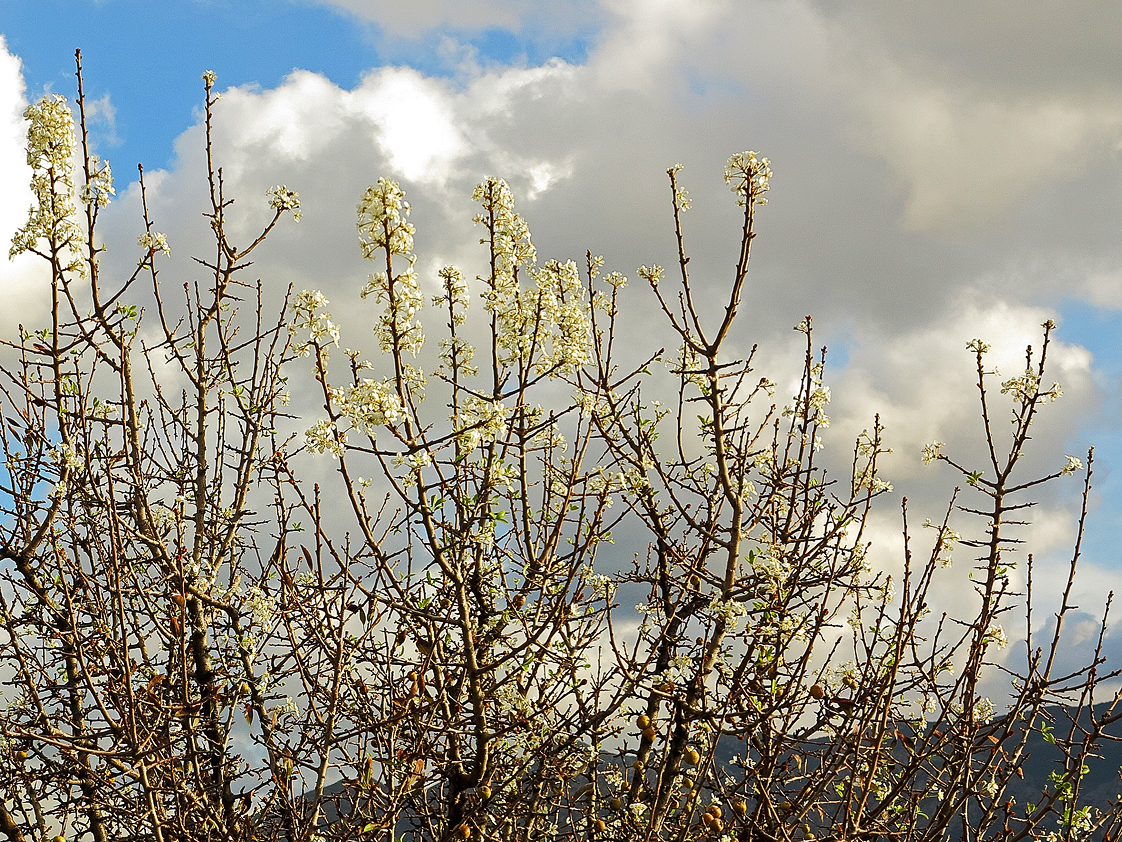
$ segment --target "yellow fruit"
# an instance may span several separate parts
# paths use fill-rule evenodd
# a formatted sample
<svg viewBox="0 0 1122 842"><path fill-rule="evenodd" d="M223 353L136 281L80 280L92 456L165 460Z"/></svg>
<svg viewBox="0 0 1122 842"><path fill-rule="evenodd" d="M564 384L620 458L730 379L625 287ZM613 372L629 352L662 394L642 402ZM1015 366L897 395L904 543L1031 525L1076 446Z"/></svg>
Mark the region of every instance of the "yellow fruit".
<svg viewBox="0 0 1122 842"><path fill-rule="evenodd" d="M637 772L641 772L644 768L644 764L642 760L637 760L632 764L632 768Z"/></svg>
<svg viewBox="0 0 1122 842"><path fill-rule="evenodd" d="M470 826L466 824L461 824L457 829L457 836L462 839L469 839L472 834Z"/></svg>
<svg viewBox="0 0 1122 842"><path fill-rule="evenodd" d="M22 750L19 750L14 753L15 760L22 763L27 760L28 755L26 751Z"/></svg>
<svg viewBox="0 0 1122 842"><path fill-rule="evenodd" d="M721 807L716 804L712 804L707 808L707 812L713 815L716 820L722 818L723 812Z"/></svg>
<svg viewBox="0 0 1122 842"><path fill-rule="evenodd" d="M66 838L61 835L60 835L53 837L52 842L66 842Z"/></svg>
<svg viewBox="0 0 1122 842"><path fill-rule="evenodd" d="M747 812L747 803L743 800L738 800L733 803L733 811L739 816L743 817Z"/></svg>
<svg viewBox="0 0 1122 842"><path fill-rule="evenodd" d="M491 787L487 785L482 785L478 791L480 796L485 800L489 800L492 795L492 791Z"/></svg>
<svg viewBox="0 0 1122 842"><path fill-rule="evenodd" d="M657 730L652 726L646 726L642 732L642 736L649 741L653 741L657 735Z"/></svg>
<svg viewBox="0 0 1122 842"><path fill-rule="evenodd" d="M723 823L721 819L715 816L711 827L715 833L720 833L723 829Z"/></svg>
<svg viewBox="0 0 1122 842"><path fill-rule="evenodd" d="M609 804L612 810L618 811L622 806L622 799L618 796L614 796L610 799Z"/></svg>
<svg viewBox="0 0 1122 842"><path fill-rule="evenodd" d="M691 747L685 752L685 758L690 765L697 765L700 761L700 754L696 749Z"/></svg>
<svg viewBox="0 0 1122 842"><path fill-rule="evenodd" d="M605 821L601 819L597 819L594 824L595 830L598 832L604 832L607 828Z"/></svg>
<svg viewBox="0 0 1122 842"><path fill-rule="evenodd" d="M636 719L636 726L640 729L645 729L651 726L651 721L648 715L644 714L640 714Z"/></svg>
<svg viewBox="0 0 1122 842"><path fill-rule="evenodd" d="M710 812L704 812L701 817L702 824L709 828L713 824L714 818Z"/></svg>
<svg viewBox="0 0 1122 842"><path fill-rule="evenodd" d="M825 691L821 684L816 683L810 687L809 693L811 697L817 700L823 699L825 695Z"/></svg>

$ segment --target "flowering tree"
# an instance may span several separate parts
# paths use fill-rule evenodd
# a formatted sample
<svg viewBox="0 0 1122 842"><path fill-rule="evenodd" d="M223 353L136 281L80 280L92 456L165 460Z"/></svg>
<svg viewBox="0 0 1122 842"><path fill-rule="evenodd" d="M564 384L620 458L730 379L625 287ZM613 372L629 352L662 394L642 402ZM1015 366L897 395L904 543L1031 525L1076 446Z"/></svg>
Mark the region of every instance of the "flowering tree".
<svg viewBox="0 0 1122 842"><path fill-rule="evenodd" d="M1078 460L1036 480L1015 473L1037 411L1060 391L1042 388L1051 324L1024 374L1000 385L1012 402L1014 436L1004 449L990 426L992 396L981 342L973 342L989 466L974 471L934 444L924 454L958 472L982 503L951 503L923 557L913 556L906 509L900 581L870 571L864 528L875 498L890 488L878 474L884 432L876 419L856 443L847 477L829 477L818 462L830 394L807 320L801 381L786 405L772 403L777 386L725 351L745 291L751 247L772 174L767 159L750 152L730 157L725 175L743 213L738 261L721 319L708 324L697 307L681 219L689 203L676 166L668 171L678 248L675 282L657 265L637 270L661 307L675 351L635 360L619 340L625 279L597 258L540 263L507 183L490 177L474 191L487 271L471 281L453 266L426 280L416 272L408 204L398 184L381 178L358 202L359 248L375 267L364 290L378 353L343 352L322 292L298 291L272 314L261 284L243 280L249 258L300 204L293 190L273 188L258 236L244 246L229 239L223 177L210 152L214 74L204 74L212 256L198 260L208 274L174 302L159 285L159 265L171 252L145 209L136 272L111 283L99 273L98 212L113 194L110 167L89 154L79 67L79 173L71 112L57 95L27 109L35 207L11 250L38 254L51 265L51 323L8 342L0 439L5 455L0 554L0 830L9 840L490 839L1082 839L1116 833L1118 807L1081 800L1084 766L1122 710L1093 706L1102 660L1062 676L1054 670L1075 562L1051 641L1029 653L999 711L978 686L1005 637L1001 615L1032 600L1013 593L1010 531L1034 486L1083 468ZM931 617L932 581L958 542L976 549L973 616ZM1060 746L1062 758L1033 804L1008 798L1034 734ZM289 437L288 378L312 377L323 404ZM334 460L338 486L310 485L299 475L308 458ZM950 529L956 506L980 518L971 538ZM142 300L157 321L158 342L139 341ZM612 538L633 560L622 567L602 557ZM1056 702L1076 706L1066 732L1052 720ZM643 593L637 614L616 604L616 593ZM438 353L429 356L424 325L441 329Z"/></svg>

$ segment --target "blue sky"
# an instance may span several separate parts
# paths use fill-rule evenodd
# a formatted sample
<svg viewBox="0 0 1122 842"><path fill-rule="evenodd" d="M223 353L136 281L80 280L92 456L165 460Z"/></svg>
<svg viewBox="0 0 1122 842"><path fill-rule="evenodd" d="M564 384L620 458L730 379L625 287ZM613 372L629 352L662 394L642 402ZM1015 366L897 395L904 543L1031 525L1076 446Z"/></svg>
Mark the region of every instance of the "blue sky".
<svg viewBox="0 0 1122 842"><path fill-rule="evenodd" d="M48 89L73 97L73 48L82 46L88 96L107 104L93 125L95 144L114 163L119 199L105 215L107 234L135 242L135 197L127 190L138 160L163 173L151 189L156 214L185 273L198 236L198 125L202 70L218 73L217 149L233 189L250 201L275 182L301 191L305 221L257 267L283 282L322 286L332 299L346 302L365 274L353 241L353 208L363 185L384 174L400 179L414 205L421 267L473 260L467 196L481 176L498 173L512 182L543 257L576 257L591 249L631 277L639 263L670 262L663 172L678 160L696 204L686 220L698 282L723 289L735 216L720 174L725 158L741 149L759 149L773 161L772 199L760 222L743 344L762 343L762 362L782 371L797 344L789 328L808 312L833 347L833 434L840 443L882 414L895 449L889 469L897 488L933 514L955 479L919 464L923 443L978 441L966 340L979 336L994 345L994 363L1011 377L1045 317L1060 321L1053 371L1066 393L1037 432L1037 466L1053 466L1098 444L1099 507L1089 544L1087 592L1096 599L1118 582L1115 528L1122 525L1120 408L1122 291L1122 6L1079 0L1026 16L1015 0L951 0L925 5L876 0L423 0L408 4L386 0L177 0L160 4L126 0L0 0L0 32L14 61L0 80L8 138L18 132L19 84L31 98ZM1060 558L1070 541L1074 485L1044 499L1032 535L1040 554ZM12 330L14 313L35 309L33 270L15 263L0 270L9 303L0 330ZM0 144L0 188L14 190L27 181L17 149ZM633 333L641 345L657 322L648 305L636 298ZM879 533L891 541L895 515L889 505ZM21 213L6 209L0 227L15 228Z"/></svg>
<svg viewBox="0 0 1122 842"><path fill-rule="evenodd" d="M74 49L83 48L87 93L95 100L109 93L116 113L112 133L98 125L107 155L132 169L139 162L150 168L171 164L173 139L190 125L200 100L200 73L213 69L225 85L277 86L295 67L323 74L339 86L354 87L364 72L389 61L403 61L430 74L447 75L451 70L438 52L443 28L389 45L381 27L346 10L294 0L223 0L153 3L142 0L45 0L33 4L17 0L0 0L0 26L10 50L21 57L29 93L34 97L49 89L69 96L74 86ZM488 26L481 31L456 32L459 42L477 49L482 61L539 63L554 55L579 62L587 47L587 39L578 35L552 39L541 33L516 33Z"/></svg>
<svg viewBox="0 0 1122 842"><path fill-rule="evenodd" d="M21 57L30 94L34 96L47 89L70 96L74 86L74 48L83 48L88 93L94 100L109 92L116 111L116 142L108 140L113 159L154 168L168 165L172 140L193 122L192 113L200 101L200 73L209 68L219 72L227 84L276 85L297 65L324 73L339 84L354 85L363 70L380 62L371 33L347 15L326 8L285 2L151 3L140 0L93 3L76 0L50 0L33 4L11 0L2 0L0 16L9 48Z"/></svg>

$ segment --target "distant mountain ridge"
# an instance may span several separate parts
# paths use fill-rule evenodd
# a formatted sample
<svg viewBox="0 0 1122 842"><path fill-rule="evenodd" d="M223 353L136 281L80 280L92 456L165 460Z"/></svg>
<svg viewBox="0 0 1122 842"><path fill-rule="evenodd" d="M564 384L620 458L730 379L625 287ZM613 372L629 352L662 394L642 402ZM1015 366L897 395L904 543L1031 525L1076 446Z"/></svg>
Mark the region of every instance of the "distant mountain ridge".
<svg viewBox="0 0 1122 842"><path fill-rule="evenodd" d="M1005 798L1011 797L1020 805L1039 802L1042 792L1049 787L1049 773L1062 769L1063 750L1058 745L1046 741L1037 730L1028 739L1022 764L1023 778L1013 777L1005 791ZM1080 783L1079 804L1102 808L1118 800L1122 794L1122 740L1104 739L1096 750L1097 756L1084 758L1088 771ZM1060 743L1066 739L1072 725L1074 709L1050 705L1041 712L1052 721L1052 733ZM725 735L716 746L714 760L718 767L728 770L733 766L733 758L743 753L744 743L733 735ZM325 804L324 820L329 824L339 818L338 806L346 815L348 808L345 799L337 806L333 802ZM330 798L341 795L346 786L343 781L326 787L325 794ZM1086 730L1090 724L1090 710L1084 709L1078 725ZM1095 705L1096 716L1101 716L1110 703ZM403 816L397 831L402 832L408 829L408 820ZM1122 738L1122 726L1115 730Z"/></svg>

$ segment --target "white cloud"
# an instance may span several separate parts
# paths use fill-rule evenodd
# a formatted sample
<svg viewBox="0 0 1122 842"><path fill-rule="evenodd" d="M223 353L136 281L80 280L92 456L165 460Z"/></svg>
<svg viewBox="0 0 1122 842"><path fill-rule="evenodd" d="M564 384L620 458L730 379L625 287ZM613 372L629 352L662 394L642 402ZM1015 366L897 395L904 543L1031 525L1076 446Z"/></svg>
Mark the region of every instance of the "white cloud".
<svg viewBox="0 0 1122 842"><path fill-rule="evenodd" d="M612 20L590 61L598 87L607 90L622 88L647 91L664 80L667 69L680 61L682 54L709 32L724 4L721 0L693 0L686 4L674 0L602 0Z"/></svg>
<svg viewBox="0 0 1122 842"><path fill-rule="evenodd" d="M455 104L445 85L408 68L385 68L370 75L352 95L352 106L366 114L374 123L376 136L391 166L405 178L413 182L443 182L449 174L450 167L466 150L466 143L456 122Z"/></svg>
<svg viewBox="0 0 1122 842"><path fill-rule="evenodd" d="M1092 269L1082 276L1082 286L1087 299L1094 307L1112 309L1122 309L1122 269L1107 270L1103 271Z"/></svg>

